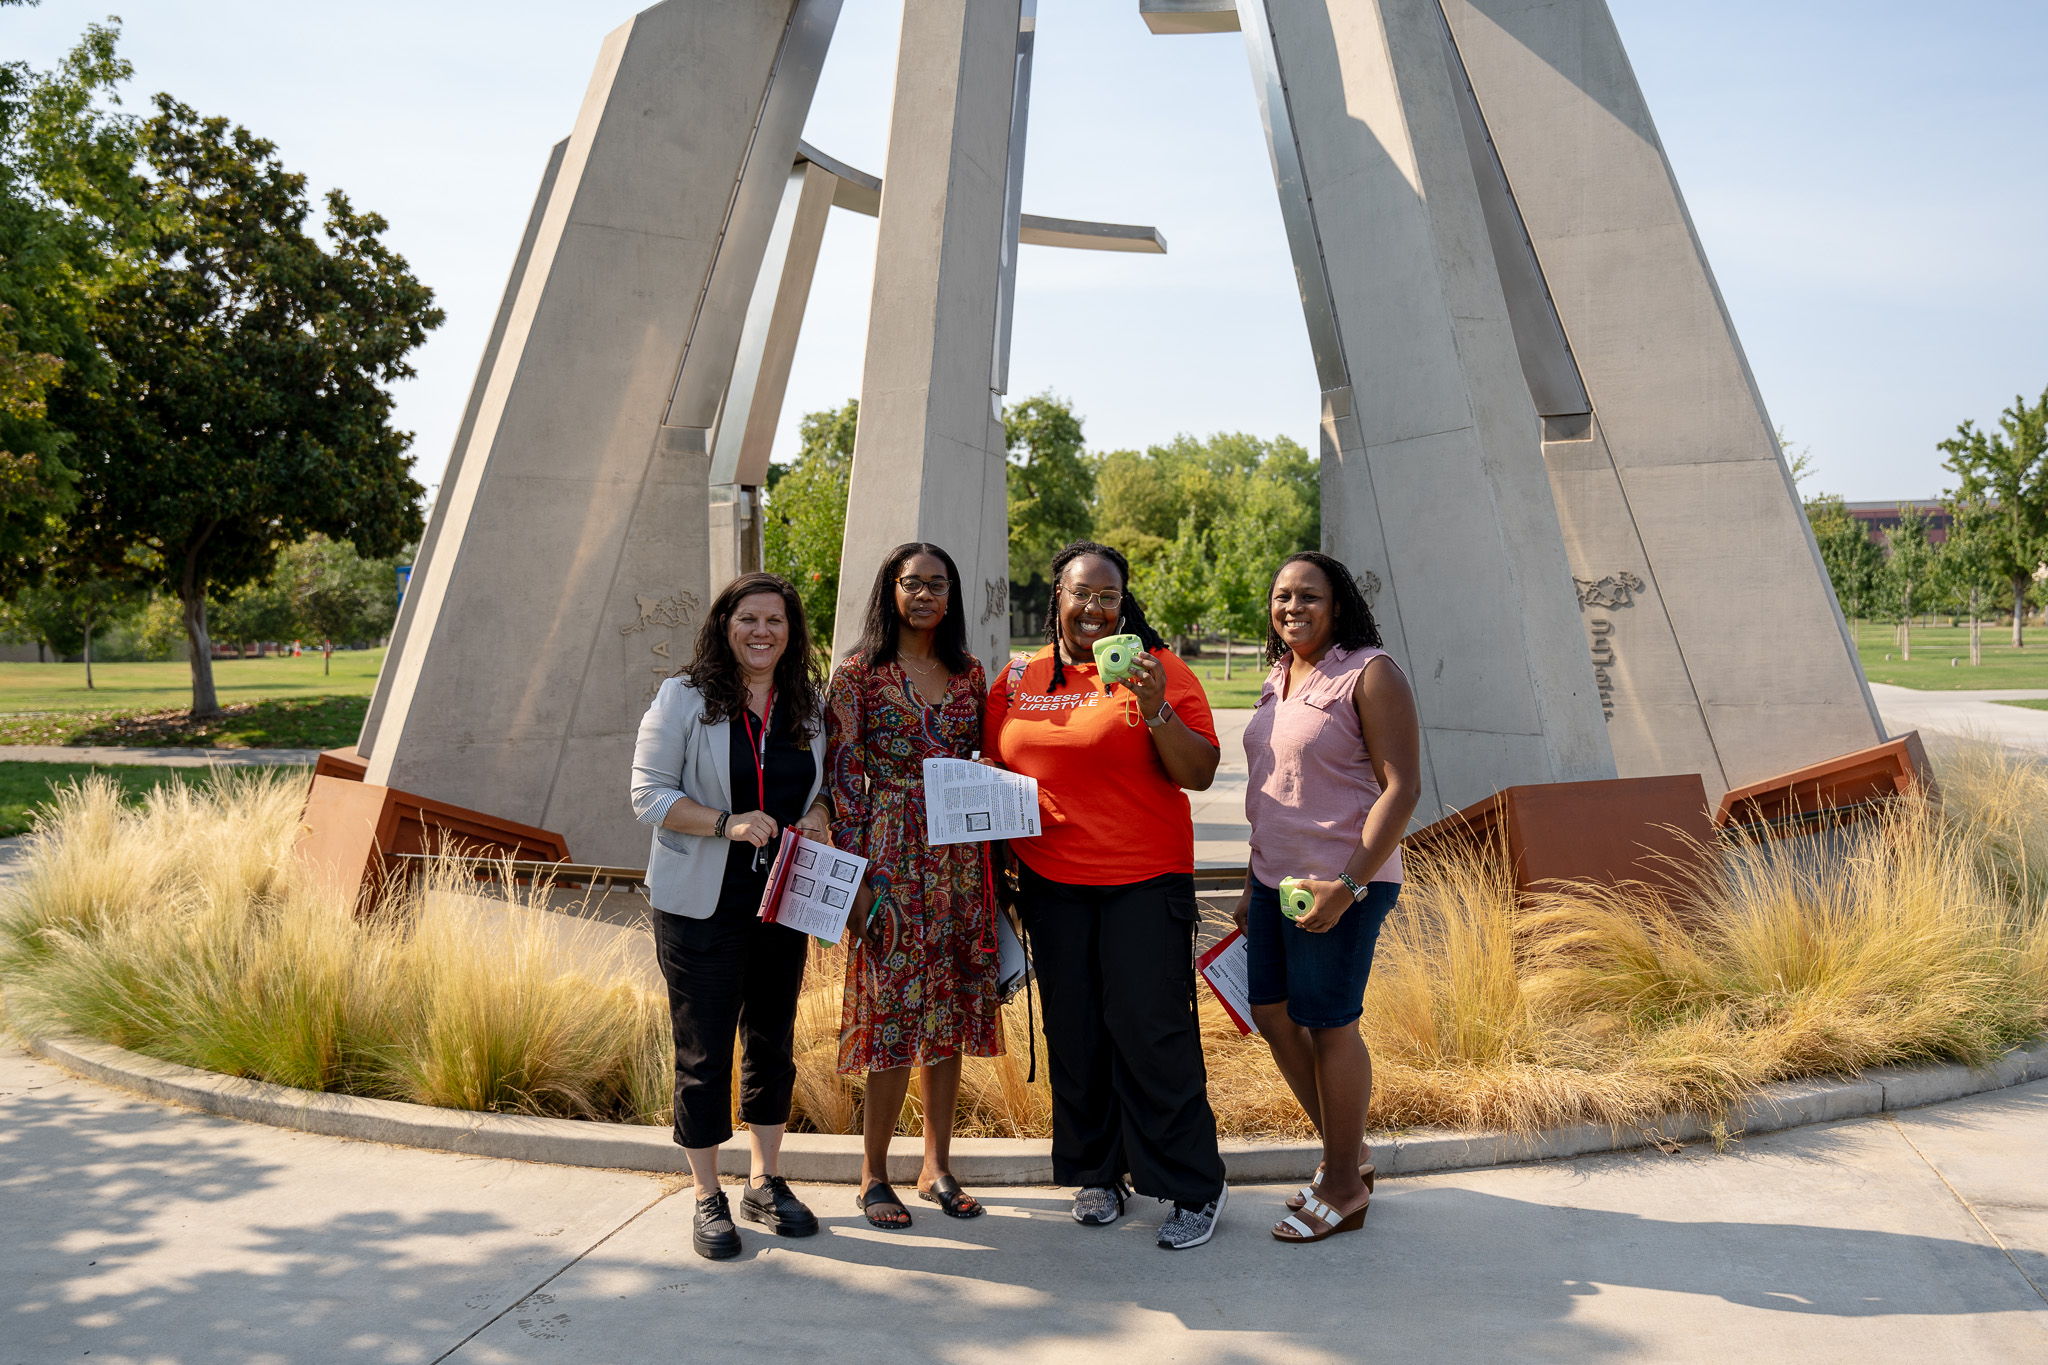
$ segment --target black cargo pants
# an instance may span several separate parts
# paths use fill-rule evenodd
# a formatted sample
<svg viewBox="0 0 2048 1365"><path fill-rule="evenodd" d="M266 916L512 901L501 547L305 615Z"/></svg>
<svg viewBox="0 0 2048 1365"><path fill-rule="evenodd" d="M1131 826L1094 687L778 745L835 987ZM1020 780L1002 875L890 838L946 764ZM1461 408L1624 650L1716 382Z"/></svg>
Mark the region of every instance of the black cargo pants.
<svg viewBox="0 0 2048 1365"><path fill-rule="evenodd" d="M1054 1113L1053 1166L1056 1182L1076 1186L1111 1186L1128 1170L1135 1192L1197 1208L1215 1198L1225 1182L1215 1122L1206 1094L1206 1074L1194 1004L1193 945L1197 911L1192 875L1178 872L1126 885L1092 887L1053 882L1022 866L1019 904L1043 1002Z"/></svg>

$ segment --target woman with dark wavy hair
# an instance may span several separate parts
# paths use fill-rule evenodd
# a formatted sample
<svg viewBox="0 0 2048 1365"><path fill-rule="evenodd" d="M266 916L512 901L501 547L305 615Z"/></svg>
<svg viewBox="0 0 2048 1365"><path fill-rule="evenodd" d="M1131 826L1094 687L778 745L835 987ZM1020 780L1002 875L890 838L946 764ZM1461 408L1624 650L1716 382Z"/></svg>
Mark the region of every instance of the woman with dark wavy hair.
<svg viewBox="0 0 2048 1365"><path fill-rule="evenodd" d="M890 1231L910 1227L911 1216L887 1181L887 1154L913 1069L920 1068L924 1157L918 1195L954 1218L977 1217L983 1209L949 1171L950 1144L964 1056L993 1056L1002 1051L995 928L985 844L929 845L924 810L923 762L929 758L970 758L978 745L986 687L982 666L968 651L959 573L950 555L938 545L915 541L892 549L877 572L860 642L834 675L827 697L828 767L838 845L869 858L867 881L853 910L845 980L839 1071L867 1074L863 1105L865 1150L858 1202L870 1224Z"/></svg>
<svg viewBox="0 0 2048 1365"><path fill-rule="evenodd" d="M1285 559L1271 582L1265 659L1272 668L1244 734L1249 773L1245 811L1251 827L1250 870L1235 916L1247 939L1251 1011L1283 1077L1324 1141L1324 1157L1311 1184L1287 1202L1291 1211L1271 1232L1283 1242L1315 1242L1363 1226L1376 1174L1363 1140L1371 1086L1371 1058L1357 1026L1377 938L1399 895L1402 878L1399 844L1420 792L1420 741L1416 707L1406 677L1385 651L1368 603L1345 564L1319 552L1302 552ZM1307 910L1283 914L1279 884L1292 877L1311 895Z"/></svg>
<svg viewBox="0 0 2048 1365"><path fill-rule="evenodd" d="M656 952L670 999L675 1060L674 1138L686 1151L698 1195L692 1242L699 1254L720 1260L742 1249L716 1169L720 1145L730 1137L732 1054L736 1029L742 1045L740 1113L752 1148L751 1175L742 1195L740 1215L785 1236L812 1236L819 1224L777 1173L779 1147L791 1106L794 1077L792 1033L809 942L804 934L757 918L775 843L786 825L816 840L830 841L827 807L820 799L825 742L818 674L797 591L780 576L756 572L738 578L719 593L706 613L691 661L660 686L640 725L633 764L632 803L637 819L655 827L646 882L655 915Z"/></svg>
<svg viewBox="0 0 2048 1365"><path fill-rule="evenodd" d="M1192 952L1197 911L1193 879L1194 836L1186 789L1205 790L1220 761L1216 733L1202 685L1147 622L1122 553L1094 542L1075 542L1053 558L1048 645L1028 660L1015 660L990 690L983 753L1039 781L1043 834L1008 845L1018 862L1018 902L1041 988L1053 1095L1055 1181L1080 1187L1071 1215L1086 1227L1113 1223L1133 1188L1174 1204L1156 1235L1160 1247L1186 1250L1210 1241L1227 1195L1196 1016ZM1094 645L1122 633L1138 637L1128 680L1102 685Z"/></svg>

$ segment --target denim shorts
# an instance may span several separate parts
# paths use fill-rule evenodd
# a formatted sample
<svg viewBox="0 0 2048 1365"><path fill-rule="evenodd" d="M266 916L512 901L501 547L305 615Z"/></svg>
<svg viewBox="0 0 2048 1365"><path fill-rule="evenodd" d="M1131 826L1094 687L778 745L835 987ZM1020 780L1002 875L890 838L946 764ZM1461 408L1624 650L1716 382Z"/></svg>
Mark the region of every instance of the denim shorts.
<svg viewBox="0 0 2048 1365"><path fill-rule="evenodd" d="M1301 929L1281 914L1278 891L1252 877L1246 936L1248 947L1249 1000L1255 1006L1286 1002L1288 1017L1300 1027L1316 1029L1345 1027L1358 1021L1379 932L1396 903L1400 883L1371 882L1364 897L1347 911L1331 931L1318 934Z"/></svg>

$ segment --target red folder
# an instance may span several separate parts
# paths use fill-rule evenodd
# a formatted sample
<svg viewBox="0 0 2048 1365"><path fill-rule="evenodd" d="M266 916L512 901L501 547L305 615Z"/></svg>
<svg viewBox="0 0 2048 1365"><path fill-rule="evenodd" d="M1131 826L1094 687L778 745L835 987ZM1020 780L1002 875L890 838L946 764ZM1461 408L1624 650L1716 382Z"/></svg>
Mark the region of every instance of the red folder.
<svg viewBox="0 0 2048 1365"><path fill-rule="evenodd" d="M791 855L801 836L792 828L785 828L781 834L777 852L771 867L758 912L758 918L769 923L776 923L776 911L793 865Z"/></svg>

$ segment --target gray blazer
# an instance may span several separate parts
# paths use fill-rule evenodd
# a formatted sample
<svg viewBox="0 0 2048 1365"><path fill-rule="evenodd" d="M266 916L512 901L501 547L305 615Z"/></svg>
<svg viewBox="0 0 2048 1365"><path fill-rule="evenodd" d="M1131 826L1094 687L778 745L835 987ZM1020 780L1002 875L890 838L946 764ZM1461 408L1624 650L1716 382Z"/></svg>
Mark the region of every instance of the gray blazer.
<svg viewBox="0 0 2048 1365"><path fill-rule="evenodd" d="M696 919L709 918L717 907L729 845L728 840L679 833L660 826L673 804L684 795L712 810L732 810L729 722L706 723L702 694L678 678L663 680L639 727L632 771L631 799L636 819L654 827L646 879L652 904L659 910ZM825 743L822 722L811 744L817 776L806 802L807 810L823 786Z"/></svg>

